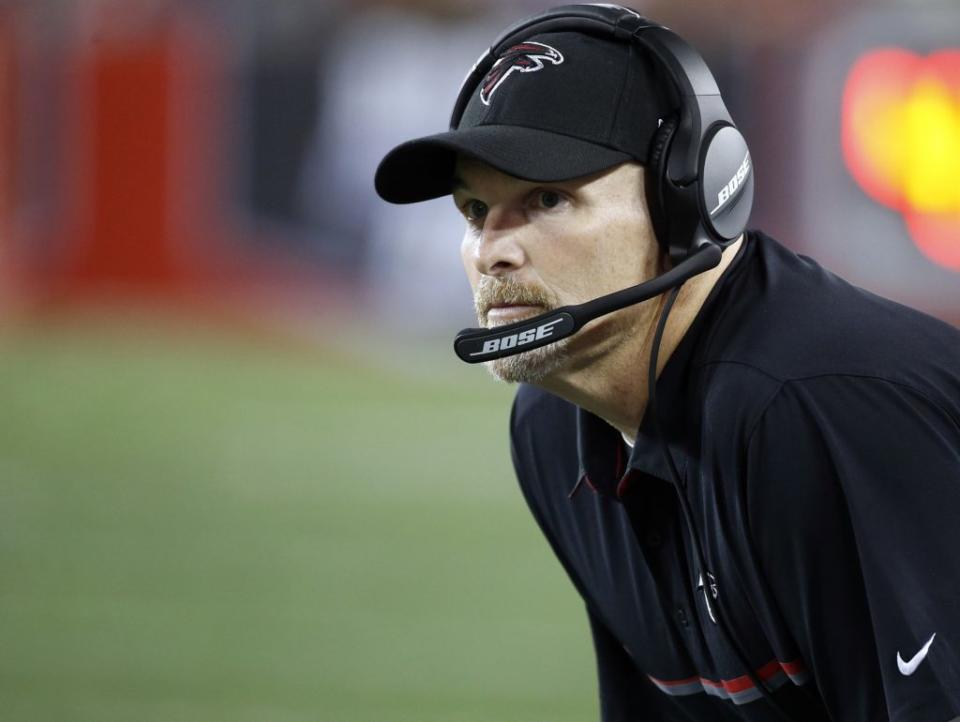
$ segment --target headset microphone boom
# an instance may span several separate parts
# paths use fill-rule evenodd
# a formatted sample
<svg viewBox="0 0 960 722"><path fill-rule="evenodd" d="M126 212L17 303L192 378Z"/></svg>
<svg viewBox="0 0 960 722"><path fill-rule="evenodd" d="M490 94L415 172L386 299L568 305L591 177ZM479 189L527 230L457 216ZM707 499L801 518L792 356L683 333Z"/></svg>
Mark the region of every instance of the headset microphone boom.
<svg viewBox="0 0 960 722"><path fill-rule="evenodd" d="M521 353L556 342L575 333L591 320L626 307L655 297L683 283L690 278L718 265L723 254L717 244L709 244L667 272L641 284L606 295L578 305L566 306L520 321L490 329L482 328L470 328L459 331L454 342L454 350L459 358L468 363L478 363Z"/></svg>

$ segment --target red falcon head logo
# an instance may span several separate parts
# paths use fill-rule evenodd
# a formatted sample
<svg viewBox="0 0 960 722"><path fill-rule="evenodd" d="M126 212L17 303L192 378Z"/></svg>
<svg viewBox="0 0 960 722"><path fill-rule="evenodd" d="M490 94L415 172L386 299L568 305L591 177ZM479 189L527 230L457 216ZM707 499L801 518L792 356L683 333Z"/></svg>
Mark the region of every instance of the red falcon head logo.
<svg viewBox="0 0 960 722"><path fill-rule="evenodd" d="M494 64L484 79L481 85L480 98L484 105L489 105L492 95L509 76L515 71L526 73L541 70L544 66L544 60L556 65L562 63L564 59L561 53L553 47L538 42L524 42L507 49Z"/></svg>

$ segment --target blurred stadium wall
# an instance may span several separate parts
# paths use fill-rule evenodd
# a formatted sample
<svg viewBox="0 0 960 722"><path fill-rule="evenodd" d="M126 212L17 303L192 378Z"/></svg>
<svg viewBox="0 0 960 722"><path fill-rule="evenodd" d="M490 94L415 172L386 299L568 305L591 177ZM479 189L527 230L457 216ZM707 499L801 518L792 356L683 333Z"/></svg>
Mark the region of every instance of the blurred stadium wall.
<svg viewBox="0 0 960 722"><path fill-rule="evenodd" d="M371 191L371 174L384 151L402 139L443 128L463 72L500 27L545 3L406 1L374 2L107 0L37 0L0 4L2 123L0 127L0 208L5 293L12 302L70 304L101 295L226 299L250 311L265 304L349 307L376 321L400 321L412 331L435 336L470 321L470 307L455 252L461 229L444 200L400 209L382 204ZM950 171L958 160L956 3L914 2L660 2L653 0L637 8L686 35L704 50L753 149L759 181L754 223L870 289L954 320L960 307L958 200ZM868 59L885 50L902 53L896 86L878 92L876 77L890 70Z"/></svg>

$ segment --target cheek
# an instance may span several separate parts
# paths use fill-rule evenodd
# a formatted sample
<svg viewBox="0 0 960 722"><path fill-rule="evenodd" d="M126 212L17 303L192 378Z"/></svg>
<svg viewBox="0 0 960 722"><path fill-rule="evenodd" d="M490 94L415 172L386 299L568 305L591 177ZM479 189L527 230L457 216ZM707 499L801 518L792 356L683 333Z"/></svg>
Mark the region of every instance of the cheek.
<svg viewBox="0 0 960 722"><path fill-rule="evenodd" d="M467 229L461 242L460 253L463 266L471 288L475 290L479 281L480 275L473 260L476 253L476 239L469 229Z"/></svg>
<svg viewBox="0 0 960 722"><path fill-rule="evenodd" d="M650 277L652 271L656 270L657 250L656 241L651 231L648 217L643 209L637 205L625 203L608 214L605 222L606 232L597 234L595 243L596 263L603 268L603 274L615 279L621 284L625 281L637 283Z"/></svg>
<svg viewBox="0 0 960 722"><path fill-rule="evenodd" d="M553 269L563 294L580 301L586 300L637 284L656 275L656 259L655 244L642 220L634 214L625 214L618 217L605 217L603 221L585 226L569 246L572 252L561 268Z"/></svg>

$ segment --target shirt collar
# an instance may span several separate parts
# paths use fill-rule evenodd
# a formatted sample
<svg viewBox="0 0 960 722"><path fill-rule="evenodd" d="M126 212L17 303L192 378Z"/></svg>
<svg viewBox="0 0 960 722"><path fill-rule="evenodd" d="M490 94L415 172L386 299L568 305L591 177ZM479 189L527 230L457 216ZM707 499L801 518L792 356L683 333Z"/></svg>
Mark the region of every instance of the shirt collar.
<svg viewBox="0 0 960 722"><path fill-rule="evenodd" d="M677 468L682 477L692 455L697 453L700 430L700 398L698 370L705 355L711 322L725 306L722 291L729 281L733 267L741 260L750 241L746 238L734 261L714 287L688 330L665 365L656 383L656 410L659 416L661 430ZM648 406L640 425L633 449L627 447L618 431L603 420L582 408L578 408L577 425L580 468L577 484L571 492L571 497L584 483L602 495L619 498L638 476L647 475L671 482L671 477L656 430L652 407Z"/></svg>
<svg viewBox="0 0 960 722"><path fill-rule="evenodd" d="M580 464L578 485L585 484L604 496L619 497L629 485L634 474L647 474L669 482L671 478L656 432L651 408L647 409L640 426L633 449L628 448L619 432L602 419L579 407L577 413L578 448ZM697 439L699 423L691 424L696 411L696 394L689 393L693 359L697 340L692 326L658 377L656 394L662 432L678 469L682 474L687 465L691 445L688 440Z"/></svg>

